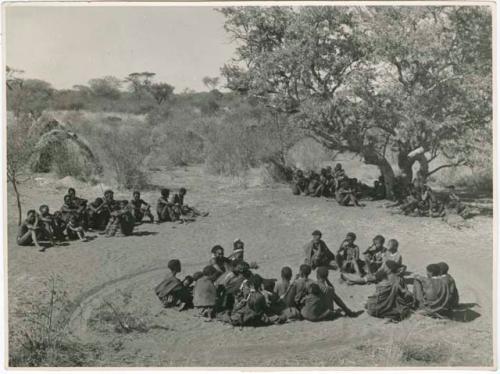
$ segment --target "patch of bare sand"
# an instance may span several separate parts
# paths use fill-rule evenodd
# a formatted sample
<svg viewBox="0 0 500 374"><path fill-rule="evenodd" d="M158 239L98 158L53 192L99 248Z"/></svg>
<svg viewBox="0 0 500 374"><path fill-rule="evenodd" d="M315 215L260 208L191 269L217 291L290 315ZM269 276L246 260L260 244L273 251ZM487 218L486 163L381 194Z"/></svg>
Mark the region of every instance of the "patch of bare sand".
<svg viewBox="0 0 500 374"><path fill-rule="evenodd" d="M145 236L107 239L100 237L88 243L72 242L69 246L51 248L45 253L15 245L15 202L9 194L9 249L8 258L10 330L18 328L15 312L22 300L38 300L45 279L52 273L64 279L70 297L81 304L70 325L74 334L85 341L100 341L106 349L101 360L103 366L392 366L492 366L492 219L483 217L473 219L471 228L459 231L438 220L391 215L378 203L368 202L365 208L340 207L330 200L292 196L288 188L242 188L230 178L224 179L204 175L199 168L155 174L155 184L175 188L188 186L188 202L210 212L210 216L187 225L166 223L161 225L143 224L136 229ZM462 303L478 303L474 309L480 316L470 322L441 321L415 317L396 325L363 315L355 319L342 318L332 322L315 323L301 322L263 328L236 329L217 322L207 323L193 316L193 311L181 312L162 309L152 290L165 274L162 269L170 258L181 258L184 275L201 269L208 259L211 246L221 244L229 251L234 238L245 240L247 260L258 262L262 276L278 278L282 266L289 265L296 271L303 258L302 248L315 228L321 230L328 245L335 251L348 230L356 232L361 250L366 248L376 234L398 239L404 259L410 270L423 273L428 262L447 261L459 288ZM147 333L102 333L88 327L88 317L105 299L119 305L124 294L131 295L130 301L121 307L140 314L156 327ZM30 189L23 188L25 207L48 203L53 210L60 206L63 194L46 184L33 184ZM339 294L352 309L361 310L375 286L349 286L340 283L338 273L332 272L330 276ZM79 194L91 198L96 196L95 187L79 186ZM430 347L440 355L429 357L419 353L418 347ZM154 204L157 192L146 192L144 198ZM129 192L117 192L117 198L129 198Z"/></svg>

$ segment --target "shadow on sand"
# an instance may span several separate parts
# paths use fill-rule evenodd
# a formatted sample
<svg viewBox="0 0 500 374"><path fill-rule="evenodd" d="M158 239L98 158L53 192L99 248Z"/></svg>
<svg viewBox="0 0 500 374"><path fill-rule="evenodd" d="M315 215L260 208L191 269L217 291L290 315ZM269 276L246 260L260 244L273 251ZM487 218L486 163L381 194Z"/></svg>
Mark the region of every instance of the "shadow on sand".
<svg viewBox="0 0 500 374"><path fill-rule="evenodd" d="M157 233L159 232L143 231L135 231L137 232L133 232L130 236L141 236L139 237L146 236L151 236L159 234Z"/></svg>

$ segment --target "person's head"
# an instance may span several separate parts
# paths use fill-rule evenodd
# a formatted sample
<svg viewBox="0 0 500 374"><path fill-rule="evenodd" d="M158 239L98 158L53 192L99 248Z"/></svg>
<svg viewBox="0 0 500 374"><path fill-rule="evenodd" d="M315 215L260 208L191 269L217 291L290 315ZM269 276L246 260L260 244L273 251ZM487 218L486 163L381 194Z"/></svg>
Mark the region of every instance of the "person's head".
<svg viewBox="0 0 500 374"><path fill-rule="evenodd" d="M133 198L137 200L140 198L140 192L138 191L134 191L133 194Z"/></svg>
<svg viewBox="0 0 500 374"><path fill-rule="evenodd" d="M185 287L189 287L194 281L193 277L189 275L187 276L183 279L182 283Z"/></svg>
<svg viewBox="0 0 500 374"><path fill-rule="evenodd" d="M380 249L382 248L385 242L385 238L381 235L376 235L373 239L373 246L374 244L375 248Z"/></svg>
<svg viewBox="0 0 500 374"><path fill-rule="evenodd" d="M311 283L308 288L308 292L309 294L318 296L321 295L321 290L318 284L314 283Z"/></svg>
<svg viewBox="0 0 500 374"><path fill-rule="evenodd" d="M244 249L244 242L240 239L235 239L233 243L233 250Z"/></svg>
<svg viewBox="0 0 500 374"><path fill-rule="evenodd" d="M356 234L352 232L350 232L346 234L346 236L345 241L350 244L354 243L354 242L356 239Z"/></svg>
<svg viewBox="0 0 500 374"><path fill-rule="evenodd" d="M430 264L426 267L427 273L427 275L430 277L439 276L441 272L440 266L437 264Z"/></svg>
<svg viewBox="0 0 500 374"><path fill-rule="evenodd" d="M39 209L40 214L44 215L49 213L49 209L48 205L43 204L43 205L40 206Z"/></svg>
<svg viewBox="0 0 500 374"><path fill-rule="evenodd" d="M312 232L313 242L317 243L318 242L321 240L322 234L319 230L316 230Z"/></svg>
<svg viewBox="0 0 500 374"><path fill-rule="evenodd" d="M72 197L75 197L76 193L75 189L73 188L69 188L67 192L68 195Z"/></svg>
<svg viewBox="0 0 500 374"><path fill-rule="evenodd" d="M389 251L394 252L396 252L398 250L399 244L397 240L395 239L390 239L388 242L388 247Z"/></svg>
<svg viewBox="0 0 500 374"><path fill-rule="evenodd" d="M120 206L121 208L125 208L128 204L129 203L128 200L121 200L120 202Z"/></svg>
<svg viewBox="0 0 500 374"><path fill-rule="evenodd" d="M173 259L168 262L168 268L174 273L179 273L181 270L181 264L180 260L176 259Z"/></svg>
<svg viewBox="0 0 500 374"><path fill-rule="evenodd" d="M322 266L318 268L316 272L316 276L318 280L326 280L328 277L329 271L328 267L324 266Z"/></svg>
<svg viewBox="0 0 500 374"><path fill-rule="evenodd" d="M223 247L219 245L214 245L216 246L212 247L211 252L213 256L213 257L218 258L222 258L224 255L224 251Z"/></svg>
<svg viewBox="0 0 500 374"><path fill-rule="evenodd" d="M31 222L35 220L36 218L36 211L33 209L29 210L28 209L27 216L27 220Z"/></svg>
<svg viewBox="0 0 500 374"><path fill-rule="evenodd" d="M215 278L217 275L217 271L213 266L209 265L207 266L205 266L203 270L203 275L212 280L215 280Z"/></svg>
<svg viewBox="0 0 500 374"><path fill-rule="evenodd" d="M374 187L377 188L378 188L380 184L378 180L375 180L374 183Z"/></svg>
<svg viewBox="0 0 500 374"><path fill-rule="evenodd" d="M94 205L98 206L102 204L103 203L103 199L98 197L98 198L95 199L94 204Z"/></svg>
<svg viewBox="0 0 500 374"><path fill-rule="evenodd" d="M168 198L170 193L170 190L168 188L165 188L161 189L161 196L165 198Z"/></svg>
<svg viewBox="0 0 500 374"><path fill-rule="evenodd" d="M286 281L290 281L292 277L292 270L290 267L286 266L281 269L281 278Z"/></svg>
<svg viewBox="0 0 500 374"><path fill-rule="evenodd" d="M296 174L298 175L296 176L302 177L303 175L303 171L299 169Z"/></svg>
<svg viewBox="0 0 500 374"><path fill-rule="evenodd" d="M335 169L333 170L338 171L342 169L342 167L341 163L337 163L335 166Z"/></svg>
<svg viewBox="0 0 500 374"><path fill-rule="evenodd" d="M444 275L448 274L449 267L447 263L443 262L439 262L437 265L439 266L440 270L440 275Z"/></svg>
<svg viewBox="0 0 500 374"><path fill-rule="evenodd" d="M71 196L69 195L65 195L64 198L64 203L67 204L71 203Z"/></svg>
<svg viewBox="0 0 500 374"><path fill-rule="evenodd" d="M179 195L183 196L186 195L187 191L186 188L183 187L179 189Z"/></svg>
<svg viewBox="0 0 500 374"><path fill-rule="evenodd" d="M114 192L111 190L106 190L104 193L104 198L107 200L112 200L114 196Z"/></svg>
<svg viewBox="0 0 500 374"><path fill-rule="evenodd" d="M193 276L192 275L194 281L196 281L202 277L204 275L202 271L198 271L194 273Z"/></svg>
<svg viewBox="0 0 500 374"><path fill-rule="evenodd" d="M306 278L310 275L311 271L311 266L307 264L301 264L299 268L299 275L304 278Z"/></svg>

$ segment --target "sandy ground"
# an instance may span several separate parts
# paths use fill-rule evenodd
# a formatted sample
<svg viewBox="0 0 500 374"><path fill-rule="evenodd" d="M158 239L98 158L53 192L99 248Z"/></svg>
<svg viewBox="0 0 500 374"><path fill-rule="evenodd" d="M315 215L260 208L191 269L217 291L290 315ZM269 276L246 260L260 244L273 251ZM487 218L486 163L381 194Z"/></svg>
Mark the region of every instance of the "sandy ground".
<svg viewBox="0 0 500 374"><path fill-rule="evenodd" d="M75 310L69 326L73 335L84 341L101 343L104 351L97 365L104 366L424 366L493 366L492 327L492 217L475 217L470 228L457 230L438 220L393 215L378 202L367 202L364 208L341 207L330 200L292 196L288 187L282 185L262 187L246 181L216 178L204 175L198 167L155 174L155 184L176 188L184 185L188 187L187 202L210 212L210 216L189 224L144 224L136 228L137 235L124 238L97 238L87 243L73 242L68 246L51 248L42 254L32 247L20 247L15 244L16 213L13 196L9 192L8 263L9 328L13 331L20 327L15 313L26 299L37 300L48 277L53 274L63 279L69 297L80 305ZM216 322L206 322L194 316L194 311L163 310L152 289L163 279L168 259L180 258L183 266L182 276L201 269L209 259L211 246L221 243L229 253L233 239L240 238L246 243L246 260L258 262L261 276L278 278L281 266L290 265L295 273L303 259L303 247L314 229L321 230L329 247L335 251L348 231L356 231L358 244L363 251L377 233L398 240L408 270L424 274L427 263L446 260L457 283L462 303L471 304L462 321L435 320L415 315L400 324L389 324L364 314L354 319L344 318L322 323L299 322L261 328L235 328ZM105 300L148 322L152 328L146 333L136 332L125 334L91 326L88 321ZM67 185L44 177L23 185L25 207L37 207L43 202L49 204L53 210L59 208ZM363 310L366 299L374 290L374 286L348 286L339 282L339 273L331 272L330 277L338 293L353 310ZM77 194L92 199L101 191L99 186L92 187L78 184ZM157 193L143 193L146 201L155 202ZM429 357L417 353L426 349L435 352ZM129 198L128 193L117 193L117 198Z"/></svg>

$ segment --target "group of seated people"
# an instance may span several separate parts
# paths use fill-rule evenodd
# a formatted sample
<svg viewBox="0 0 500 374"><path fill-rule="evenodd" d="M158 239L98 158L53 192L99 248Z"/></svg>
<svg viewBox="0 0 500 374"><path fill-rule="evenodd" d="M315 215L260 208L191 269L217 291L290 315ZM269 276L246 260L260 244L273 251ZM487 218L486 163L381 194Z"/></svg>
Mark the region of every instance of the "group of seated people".
<svg viewBox="0 0 500 374"><path fill-rule="evenodd" d="M119 236L127 236L132 234L135 226L141 223L146 216L152 224L154 220L150 205L142 199L139 191L134 191L131 200L115 200L113 190L105 190L103 198L99 197L90 203L85 199L76 196L75 188L69 188L64 198L64 203L59 210L52 213L47 205L40 205L38 213L35 209L28 210L26 220L20 225L17 237L17 244L22 246L35 245L41 252L47 248L39 243L48 242L52 245L56 245L66 240L76 240L87 241L87 231L96 231L108 237ZM157 223L168 221L181 221L192 220L196 215L208 215L183 203L186 192L186 188L180 188L170 200L170 189L161 189L161 195L157 203Z"/></svg>
<svg viewBox="0 0 500 374"><path fill-rule="evenodd" d="M177 276L181 271L181 263L177 258L168 262L169 274L154 290L165 308L177 308L181 310L195 308L200 316L210 320L215 319L237 326L260 326L297 320L320 321L331 320L341 316L355 317L363 312L350 309L338 295L328 277L330 270L340 270L342 280L350 284L376 283L375 294L369 297L365 305L366 312L371 316L396 322L406 318L415 310L436 317L444 317L458 305L458 293L454 280L448 273L448 266L444 263L432 264L427 267L427 276L414 275L413 293L409 291L404 277L406 268L402 263L397 241L391 238L388 249L384 247L384 239L380 234L375 237L372 245L364 253L364 261L359 260L359 248L354 244L355 234L349 233L335 256L321 239L321 233L315 230L312 241L305 246L306 257L294 280L291 267L286 266L281 269L281 280L263 278L254 271L259 268L255 263L251 265L244 260L244 243L238 239L233 243L233 253L228 257L224 257L224 249L218 245L212 248L212 257L203 269L181 280ZM311 272L315 270L316 280L310 279Z"/></svg>
<svg viewBox="0 0 500 374"><path fill-rule="evenodd" d="M404 215L429 217L436 218L443 217L450 214L460 215L464 219L469 217L471 213L465 204L463 204L455 191L455 186L452 185L447 187L447 191L444 197L440 198L427 184L421 184L413 182L408 187L404 198L399 207L401 211Z"/></svg>
<svg viewBox="0 0 500 374"><path fill-rule="evenodd" d="M292 193L295 195L301 195L316 197L333 197L340 205L347 206L360 206L359 201L363 195L368 195L374 199L383 199L385 196L385 188L380 179L376 181L373 188L371 188L361 183L355 178L349 178L339 162L333 169L329 166L321 169L319 173L313 171L309 171L306 176L303 171L299 169L295 170L292 182Z"/></svg>

